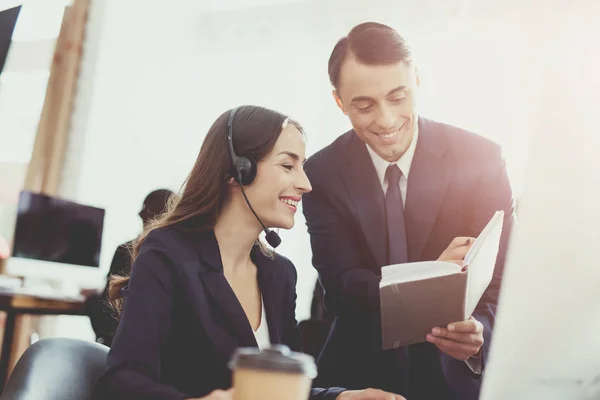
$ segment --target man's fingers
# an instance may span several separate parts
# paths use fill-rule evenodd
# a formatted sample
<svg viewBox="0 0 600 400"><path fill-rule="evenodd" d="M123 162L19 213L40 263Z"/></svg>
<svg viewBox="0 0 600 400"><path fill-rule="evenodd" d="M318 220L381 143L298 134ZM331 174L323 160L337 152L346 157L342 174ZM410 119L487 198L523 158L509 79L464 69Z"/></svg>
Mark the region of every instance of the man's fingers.
<svg viewBox="0 0 600 400"><path fill-rule="evenodd" d="M469 237L457 237L453 239L453 240L447 248L446 251L451 254L461 254L464 256L468 251L475 241L475 238Z"/></svg>
<svg viewBox="0 0 600 400"><path fill-rule="evenodd" d="M426 338L430 342L434 344L439 347L443 347L445 349L452 351L459 351L468 346L467 344L444 338L438 337L433 336L435 335L428 334Z"/></svg>
<svg viewBox="0 0 600 400"><path fill-rule="evenodd" d="M452 241L448 247L448 248L452 248L464 246L469 246L469 247L474 243L475 239L476 238L470 237L455 237Z"/></svg>
<svg viewBox="0 0 600 400"><path fill-rule="evenodd" d="M467 333L478 333L483 332L483 325L478 321L471 317L469 320L465 321L451 323L446 327L450 332Z"/></svg>
<svg viewBox="0 0 600 400"><path fill-rule="evenodd" d="M464 259L469 249L469 247L465 246L461 246L444 251L438 260L443 261L460 260Z"/></svg>
<svg viewBox="0 0 600 400"><path fill-rule="evenodd" d="M436 345L439 350L455 358L463 361L467 359L471 356L477 353L479 346L466 344L443 338L437 338L432 335L427 335L427 340L432 343Z"/></svg>
<svg viewBox="0 0 600 400"><path fill-rule="evenodd" d="M466 237L456 237L448 246L442 253L437 260L443 261L460 260L464 259L465 255L473 244L475 240L474 238Z"/></svg>
<svg viewBox="0 0 600 400"><path fill-rule="evenodd" d="M433 328L432 333L435 337L445 338L461 343L469 344L473 344L479 346L483 345L484 340L482 333L467 333L451 332L444 328Z"/></svg>

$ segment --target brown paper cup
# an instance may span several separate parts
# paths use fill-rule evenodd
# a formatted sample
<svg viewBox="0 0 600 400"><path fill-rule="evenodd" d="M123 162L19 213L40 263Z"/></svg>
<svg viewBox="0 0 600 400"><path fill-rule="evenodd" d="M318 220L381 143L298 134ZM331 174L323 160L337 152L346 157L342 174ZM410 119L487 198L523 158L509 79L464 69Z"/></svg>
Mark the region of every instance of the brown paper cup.
<svg viewBox="0 0 600 400"><path fill-rule="evenodd" d="M256 348L248 348L238 349L233 356L229 365L233 372L234 400L305 400L309 398L312 381L316 375L316 366L312 357L304 354L291 352L286 346L277 345L262 351Z"/></svg>

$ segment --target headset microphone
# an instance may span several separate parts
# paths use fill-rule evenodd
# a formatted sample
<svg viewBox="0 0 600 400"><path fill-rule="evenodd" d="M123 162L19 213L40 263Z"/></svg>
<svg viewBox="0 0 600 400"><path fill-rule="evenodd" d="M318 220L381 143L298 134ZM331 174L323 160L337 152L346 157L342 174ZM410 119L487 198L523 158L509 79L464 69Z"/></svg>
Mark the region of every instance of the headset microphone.
<svg viewBox="0 0 600 400"><path fill-rule="evenodd" d="M228 120L228 146L232 161L232 175L239 185L246 202L253 214L261 225L265 233L266 240L271 247L275 248L281 244L281 239L277 233L266 227L253 209L244 191L243 185L249 185L254 179L256 175L256 162L246 157L240 157L235 154L233 143L233 120L238 108L234 108L230 113Z"/></svg>
<svg viewBox="0 0 600 400"><path fill-rule="evenodd" d="M241 186L241 182L239 185L245 200L249 207L252 212L256 218L263 228L265 235L266 240L271 247L275 248L281 244L281 239L279 235L274 231L266 227L253 209L246 195L242 185Z"/></svg>

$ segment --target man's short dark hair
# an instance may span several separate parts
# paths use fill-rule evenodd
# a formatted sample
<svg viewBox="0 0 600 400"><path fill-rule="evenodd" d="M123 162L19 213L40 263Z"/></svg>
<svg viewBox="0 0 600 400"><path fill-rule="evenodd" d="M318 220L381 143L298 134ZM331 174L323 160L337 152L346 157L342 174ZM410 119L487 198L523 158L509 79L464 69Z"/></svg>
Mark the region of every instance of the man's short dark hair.
<svg viewBox="0 0 600 400"><path fill-rule="evenodd" d="M409 65L412 60L412 52L402 36L394 29L386 25L374 22L366 22L358 25L351 29L348 35L338 41L333 50L329 59L328 70L330 81L335 89L339 90L340 71L345 61L350 57L355 58L358 62L368 65L388 65L397 63L401 61Z"/></svg>

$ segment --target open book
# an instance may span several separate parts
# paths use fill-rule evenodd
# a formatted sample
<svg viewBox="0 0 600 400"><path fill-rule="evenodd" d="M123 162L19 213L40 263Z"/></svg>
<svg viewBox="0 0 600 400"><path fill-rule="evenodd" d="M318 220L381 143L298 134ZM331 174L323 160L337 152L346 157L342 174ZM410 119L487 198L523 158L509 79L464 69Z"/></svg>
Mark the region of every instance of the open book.
<svg viewBox="0 0 600 400"><path fill-rule="evenodd" d="M467 268L465 272L461 272L462 267L454 263L443 261L432 261L390 265L382 267L382 278L380 284L380 293L382 344L384 350L426 341L425 337L433 327L444 327L450 323L466 320L470 317L492 278L497 256L502 230L504 211L497 211L476 240L467 254L463 263Z"/></svg>

